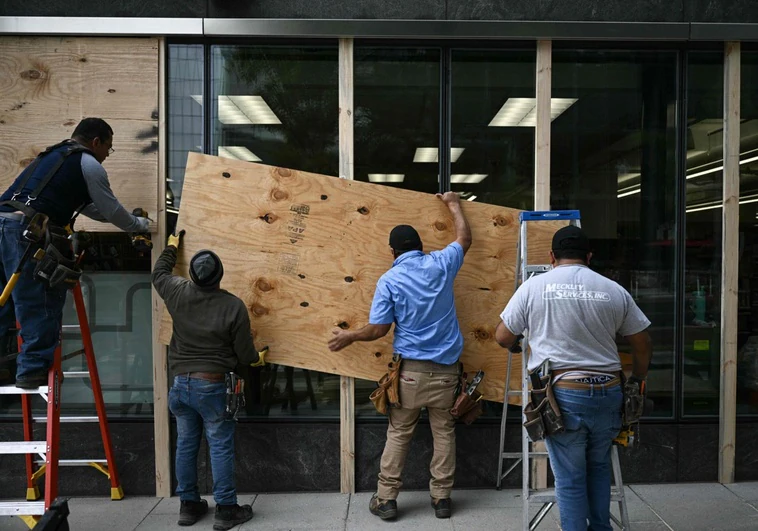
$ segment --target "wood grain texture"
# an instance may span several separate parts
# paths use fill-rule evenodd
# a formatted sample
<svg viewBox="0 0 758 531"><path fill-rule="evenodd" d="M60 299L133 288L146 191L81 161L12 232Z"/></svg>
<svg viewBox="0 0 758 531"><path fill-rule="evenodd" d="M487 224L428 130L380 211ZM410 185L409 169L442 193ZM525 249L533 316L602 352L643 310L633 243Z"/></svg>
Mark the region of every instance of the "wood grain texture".
<svg viewBox="0 0 758 531"><path fill-rule="evenodd" d="M721 290L721 349L719 458L718 471L720 483L733 483L735 478L736 413L738 310L738 260L724 260L722 261ZM724 156L723 183L722 235L722 257L737 256L739 252L740 134L741 47L739 42L726 42L725 46L724 69L724 127L723 134Z"/></svg>
<svg viewBox="0 0 758 531"><path fill-rule="evenodd" d="M535 189L534 193L535 201L534 210L550 210L550 171L551 117L552 59L552 41L538 41L537 46L536 69L536 116L535 139Z"/></svg>
<svg viewBox="0 0 758 531"><path fill-rule="evenodd" d="M392 334L372 343L357 343L338 353L329 352L326 344L336 326L355 329L366 324L376 282L393 264L387 236L395 224L412 224L420 233L426 252L442 248L453 240L453 220L444 204L432 195L257 164L189 153L178 227L188 230L178 259L178 273L187 275L189 258L201 248L213 248L224 262L225 272L222 287L238 295L247 305L258 345L270 345L270 362L377 381L385 371L392 354ZM473 244L456 279L455 290L458 316L465 342L462 360L468 372L481 368L487 373L481 389L487 400L502 401L507 355L494 341L494 329L514 287L514 269L519 210L465 201L463 207L472 228ZM530 252L544 263L554 231L559 225L551 222L530 227ZM171 334L170 321L165 313L160 339L167 345ZM514 386L520 386L520 364L513 371Z"/></svg>
<svg viewBox="0 0 758 531"><path fill-rule="evenodd" d="M339 39L339 177L350 180L354 179L353 102L353 39ZM340 475L341 493L355 494L355 383L354 378L347 376L340 376L340 462L341 470Z"/></svg>
<svg viewBox="0 0 758 531"><path fill-rule="evenodd" d="M69 137L81 118L91 116L104 118L114 130L114 152L104 164L115 194L128 210L143 206L154 218L158 203L156 183L158 172L158 39L152 38L10 37L0 37L0 188L7 188L24 167L44 148ZM81 218L76 227L96 231L118 231L114 226Z"/></svg>
<svg viewBox="0 0 758 531"><path fill-rule="evenodd" d="M151 301L152 307L153 392L154 400L154 432L156 497L171 497L171 447L167 358L167 348L159 340L160 321L164 310L164 302L152 287ZM153 238L152 267L165 246L166 238L165 211L166 195L166 184L165 173L167 165L166 144L165 75L166 47L165 39L161 38L159 44L159 124L158 178L156 183L158 203L158 208L155 218L159 223L157 240Z"/></svg>

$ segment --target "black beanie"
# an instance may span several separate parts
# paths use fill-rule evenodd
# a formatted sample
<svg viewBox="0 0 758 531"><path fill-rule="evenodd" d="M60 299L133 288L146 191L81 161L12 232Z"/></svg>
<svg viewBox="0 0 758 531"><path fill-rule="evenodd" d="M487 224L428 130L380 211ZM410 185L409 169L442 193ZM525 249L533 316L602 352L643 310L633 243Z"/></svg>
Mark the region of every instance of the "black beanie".
<svg viewBox="0 0 758 531"><path fill-rule="evenodd" d="M389 238L389 246L396 251L407 251L419 249L422 244L419 234L411 225L399 225L392 229Z"/></svg>
<svg viewBox="0 0 758 531"><path fill-rule="evenodd" d="M189 270L192 281L199 286L204 287L213 286L221 281L224 272L223 265L219 257L213 252L209 250L200 250L195 254L191 260Z"/></svg>

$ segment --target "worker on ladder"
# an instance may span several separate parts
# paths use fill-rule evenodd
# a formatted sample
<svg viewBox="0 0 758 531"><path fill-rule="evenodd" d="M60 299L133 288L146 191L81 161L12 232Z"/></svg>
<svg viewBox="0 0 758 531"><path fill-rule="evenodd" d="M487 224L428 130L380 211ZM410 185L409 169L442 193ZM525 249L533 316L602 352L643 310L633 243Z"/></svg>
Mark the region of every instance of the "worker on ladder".
<svg viewBox="0 0 758 531"><path fill-rule="evenodd" d="M128 213L113 194L103 163L112 152L113 129L101 118L85 118L76 127L71 138L48 148L26 167L0 198L0 283L5 286L3 304L11 294L13 304L4 304L0 310L0 331L13 328L16 319L20 323L23 345L17 359L16 386L31 390L48 383L48 371L59 341L63 309L67 289L74 287L82 271L71 261L73 255L65 226L71 227L78 212L98 221L111 222L122 230L135 233L148 231L148 219ZM45 250L44 256L38 263L28 258L35 254L25 250Z"/></svg>
<svg viewBox="0 0 758 531"><path fill-rule="evenodd" d="M528 331L530 351L528 369L533 372L548 362L555 396L562 414L565 431L547 437L546 442L554 477L562 531L610 531L611 474L610 455L612 442L622 427L622 368L615 341L617 333L625 337L632 347L633 367L630 381L642 384L646 378L651 357L651 341L647 329L651 323L623 287L588 268L592 255L588 238L578 226L568 226L558 230L553 237L550 258L552 270L528 279L520 286L503 311L494 336L501 346L509 348L516 344L524 331Z"/></svg>

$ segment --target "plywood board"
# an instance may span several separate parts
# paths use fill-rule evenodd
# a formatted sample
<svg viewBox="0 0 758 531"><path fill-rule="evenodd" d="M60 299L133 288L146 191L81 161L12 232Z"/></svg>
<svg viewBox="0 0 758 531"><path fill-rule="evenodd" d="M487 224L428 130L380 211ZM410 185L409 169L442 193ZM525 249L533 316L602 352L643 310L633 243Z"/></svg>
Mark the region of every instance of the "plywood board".
<svg viewBox="0 0 758 531"><path fill-rule="evenodd" d="M393 264L387 236L395 224L412 224L420 233L425 251L438 250L454 240L453 220L444 204L432 195L269 166L189 153L178 227L187 231L178 261L178 273L187 275L189 258L201 248L215 249L224 263L225 275L221 286L239 296L249 308L257 346L270 345L269 361L299 367L377 381L385 371L392 354L392 334L376 342L354 344L337 354L329 351L326 344L336 327L356 329L366 324L377 279ZM500 312L513 293L519 210L465 201L463 207L472 228L473 242L455 284L456 306L465 344L462 360L468 372L482 368L487 374L481 391L488 400L502 401L508 354L493 339ZM546 257L556 224L546 222L530 229L530 256ZM166 312L160 336L165 344L170 340L171 326ZM513 367L513 382L518 386L520 365Z"/></svg>
<svg viewBox="0 0 758 531"><path fill-rule="evenodd" d="M114 130L114 153L104 162L114 193L128 210L141 206L153 214L157 211L158 142L158 40L153 38L10 37L0 37L0 186L4 191L21 171L44 148L70 137L75 127L82 118L91 116L104 118ZM118 231L113 225L95 222L81 218L76 227L97 231Z"/></svg>

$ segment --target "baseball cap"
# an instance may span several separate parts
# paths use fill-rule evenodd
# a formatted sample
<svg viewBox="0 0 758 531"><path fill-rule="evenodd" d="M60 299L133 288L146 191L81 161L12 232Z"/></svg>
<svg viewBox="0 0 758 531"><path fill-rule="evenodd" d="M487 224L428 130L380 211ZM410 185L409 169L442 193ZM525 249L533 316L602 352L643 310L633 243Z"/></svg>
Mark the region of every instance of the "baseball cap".
<svg viewBox="0 0 758 531"><path fill-rule="evenodd" d="M199 250L193 257L190 262L189 272L191 280L199 286L204 287L212 286L220 282L224 273L223 265L219 257L213 252L209 250Z"/></svg>
<svg viewBox="0 0 758 531"><path fill-rule="evenodd" d="M389 238L389 244L395 251L407 251L417 249L421 246L421 240L417 231L411 225L399 225L392 229Z"/></svg>
<svg viewBox="0 0 758 531"><path fill-rule="evenodd" d="M578 227L571 225L559 229L554 235L552 241L552 250L573 250L591 252L590 242L584 232Z"/></svg>

